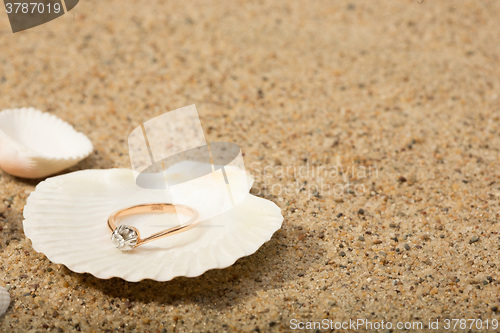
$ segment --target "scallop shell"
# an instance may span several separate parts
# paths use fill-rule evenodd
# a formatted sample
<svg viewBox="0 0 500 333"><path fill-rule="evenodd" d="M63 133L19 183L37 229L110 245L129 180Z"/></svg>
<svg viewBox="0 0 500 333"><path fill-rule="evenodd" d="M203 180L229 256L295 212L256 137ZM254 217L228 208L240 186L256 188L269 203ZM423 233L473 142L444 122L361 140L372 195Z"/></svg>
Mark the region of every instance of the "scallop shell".
<svg viewBox="0 0 500 333"><path fill-rule="evenodd" d="M43 253L54 263L60 263L79 273L87 272L99 278L119 277L132 282L148 279L167 281L179 276L196 277L210 269L227 267L233 264L238 258L252 254L281 227L283 219L280 208L270 201L248 194L238 206L215 217L207 219L191 230L153 241L128 252L122 252L114 247L110 239L111 232L106 223L108 216L118 209L143 203L168 202L165 190L141 188L135 184L133 171L126 169L110 169L106 170L84 170L50 178L38 184L28 199L24 211L24 231L36 251ZM144 215L129 217L137 228L145 235L164 229L168 223L165 216ZM181 177L193 170L193 165L183 161L181 166L168 168L167 173L168 177ZM202 210L203 199L197 198L189 203ZM228 168L227 173L229 177L241 177L241 172ZM198 191L204 191L202 183L197 182ZM206 187L211 188L210 180L207 176ZM251 188L251 180L245 176L245 180Z"/></svg>
<svg viewBox="0 0 500 333"><path fill-rule="evenodd" d="M2 316L7 310L9 306L10 302L10 295L6 288L0 286L0 316Z"/></svg>
<svg viewBox="0 0 500 333"><path fill-rule="evenodd" d="M0 167L6 172L15 176L26 178L41 178L61 171L77 163L89 155L93 149L92 143L85 135L77 131L69 124L51 114L42 112L33 108L22 108L20 109L10 109L0 112Z"/></svg>

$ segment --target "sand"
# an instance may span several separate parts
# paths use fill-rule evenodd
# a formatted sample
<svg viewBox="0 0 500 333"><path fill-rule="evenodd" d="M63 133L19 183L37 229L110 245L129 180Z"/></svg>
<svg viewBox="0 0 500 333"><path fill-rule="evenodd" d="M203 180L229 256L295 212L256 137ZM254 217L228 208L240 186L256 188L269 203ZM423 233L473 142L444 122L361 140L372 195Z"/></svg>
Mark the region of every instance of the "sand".
<svg viewBox="0 0 500 333"><path fill-rule="evenodd" d="M212 270L196 278L179 278L163 283L148 280L132 284L119 279L100 280L88 274L77 274L35 252L23 232L22 213L27 197L39 181L25 181L0 172L0 284L8 287L13 303L0 321L0 332L79 331L149 331L153 332L290 331L292 323L327 320L333 323L362 319L372 322L400 322L420 322L427 331L437 319L442 331L447 319L481 319L483 323L500 320L500 229L498 224L500 208L500 3L493 1L308 1L88 1L81 1L72 12L42 26L12 35L5 13L0 16L0 109L33 106L62 118L90 137L96 149L91 156L68 171L130 166L126 139L132 129L154 116L187 105L196 104L209 141L231 141L242 147L247 168L257 178L252 193L276 202L282 209L284 226L253 255L241 259L225 270Z"/></svg>

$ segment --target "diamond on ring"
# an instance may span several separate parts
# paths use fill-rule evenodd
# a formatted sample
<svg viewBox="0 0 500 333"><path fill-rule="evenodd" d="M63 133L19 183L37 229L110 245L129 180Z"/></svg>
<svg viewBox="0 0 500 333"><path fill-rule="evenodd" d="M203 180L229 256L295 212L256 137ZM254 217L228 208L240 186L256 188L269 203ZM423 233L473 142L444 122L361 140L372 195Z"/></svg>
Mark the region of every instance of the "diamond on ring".
<svg viewBox="0 0 500 333"><path fill-rule="evenodd" d="M114 245L119 249L123 251L127 251L131 250L136 246L138 239L138 235L137 231L133 228L125 225L120 225L112 232L111 239Z"/></svg>

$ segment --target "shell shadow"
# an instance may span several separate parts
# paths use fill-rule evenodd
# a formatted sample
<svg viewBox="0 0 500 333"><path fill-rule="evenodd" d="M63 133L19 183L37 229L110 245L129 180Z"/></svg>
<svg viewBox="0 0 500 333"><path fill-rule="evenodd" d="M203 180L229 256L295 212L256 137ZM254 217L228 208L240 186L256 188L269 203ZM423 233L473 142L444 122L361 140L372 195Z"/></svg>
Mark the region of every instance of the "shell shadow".
<svg viewBox="0 0 500 333"><path fill-rule="evenodd" d="M58 174L63 174L72 172L80 170L91 169L106 169L116 167L116 163L110 159L108 155L97 150L94 150L89 156L75 165L65 170Z"/></svg>
<svg viewBox="0 0 500 333"><path fill-rule="evenodd" d="M124 302L123 306L130 307L137 303L146 304L153 303L167 305L177 305L195 303L204 308L220 310L244 301L259 290L275 289L291 282L296 276L297 269L293 269L293 274L282 274L291 270L290 265L296 260L284 244L283 232L277 232L270 241L266 243L254 254L239 259L232 266L222 269L212 269L195 278L179 277L167 282L159 282L151 280L145 280L135 283L125 281L119 278L114 278L107 280L101 280L89 274L78 274L65 269L63 273L75 276L75 282L91 289L96 289L115 300L115 305Z"/></svg>

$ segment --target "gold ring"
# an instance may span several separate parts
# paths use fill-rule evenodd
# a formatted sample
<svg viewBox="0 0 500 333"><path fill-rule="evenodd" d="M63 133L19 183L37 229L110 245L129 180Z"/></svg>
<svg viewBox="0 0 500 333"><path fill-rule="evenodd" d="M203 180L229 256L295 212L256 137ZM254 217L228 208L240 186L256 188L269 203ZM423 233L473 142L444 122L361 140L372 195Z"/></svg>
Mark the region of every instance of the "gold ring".
<svg viewBox="0 0 500 333"><path fill-rule="evenodd" d="M199 215L197 211L187 206L167 203L154 203L152 204L142 204L133 206L119 210L110 215L107 222L109 227L112 232L111 239L114 245L119 249L123 251L128 251L146 243L160 238L176 234L190 229L196 226L199 221ZM117 222L121 219L129 216L146 213L174 213L191 216L190 220L185 224L160 231L152 235L142 239L138 230L134 227L122 224L117 227Z"/></svg>

